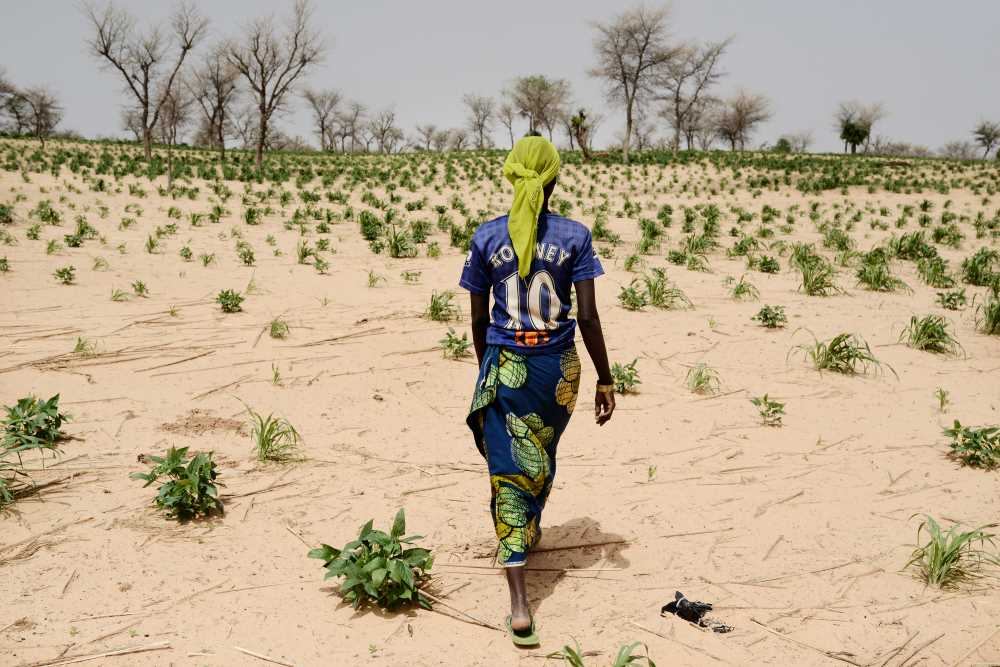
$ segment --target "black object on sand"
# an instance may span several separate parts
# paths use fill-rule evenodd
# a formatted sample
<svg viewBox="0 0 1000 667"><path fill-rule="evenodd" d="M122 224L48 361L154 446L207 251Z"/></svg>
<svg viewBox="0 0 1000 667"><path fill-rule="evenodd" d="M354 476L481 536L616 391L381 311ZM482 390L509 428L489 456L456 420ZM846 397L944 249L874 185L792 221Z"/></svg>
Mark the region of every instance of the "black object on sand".
<svg viewBox="0 0 1000 667"><path fill-rule="evenodd" d="M675 591L675 600L661 607L661 615L673 614L684 620L702 627L708 628L717 633L726 633L732 631L733 627L704 616L713 609L713 604L688 600L681 591Z"/></svg>

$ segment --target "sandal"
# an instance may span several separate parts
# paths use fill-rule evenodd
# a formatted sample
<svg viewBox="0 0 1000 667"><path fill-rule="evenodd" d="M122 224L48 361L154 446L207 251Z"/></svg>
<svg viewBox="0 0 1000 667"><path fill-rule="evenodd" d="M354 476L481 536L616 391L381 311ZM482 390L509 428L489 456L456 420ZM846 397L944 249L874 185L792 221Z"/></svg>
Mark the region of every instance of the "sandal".
<svg viewBox="0 0 1000 667"><path fill-rule="evenodd" d="M530 629L522 631L512 629L512 623L511 616L506 617L506 626L509 634L514 645L521 647L530 647L537 646L540 644L533 617Z"/></svg>

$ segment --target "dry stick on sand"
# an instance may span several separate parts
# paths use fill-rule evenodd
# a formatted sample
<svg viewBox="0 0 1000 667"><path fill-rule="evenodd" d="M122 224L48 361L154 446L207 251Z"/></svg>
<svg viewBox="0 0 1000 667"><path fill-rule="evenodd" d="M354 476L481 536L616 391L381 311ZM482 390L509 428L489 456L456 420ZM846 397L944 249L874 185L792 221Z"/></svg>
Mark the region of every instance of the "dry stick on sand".
<svg viewBox="0 0 1000 667"><path fill-rule="evenodd" d="M899 653L917 636L919 635L919 630L914 632L906 640L906 641L890 651L884 661L880 665L879 667L884 667Z"/></svg>
<svg viewBox="0 0 1000 667"><path fill-rule="evenodd" d="M532 553L537 553L558 551L578 549L610 545L623 544L627 544L632 541L622 538L613 540L575 545L558 546L532 549Z"/></svg>
<svg viewBox="0 0 1000 667"><path fill-rule="evenodd" d="M945 636L946 633L942 633L920 645L903 660L899 663L899 667L903 667L921 651Z"/></svg>
<svg viewBox="0 0 1000 667"><path fill-rule="evenodd" d="M955 661L951 665L951 667L958 667L962 662L990 640L1000 631L1000 625L998 625L981 640Z"/></svg>
<svg viewBox="0 0 1000 667"><path fill-rule="evenodd" d="M259 659L268 662L289 667L295 667L293 663L286 662L267 656L236 646L232 647L238 651L245 654Z"/></svg>
<svg viewBox="0 0 1000 667"><path fill-rule="evenodd" d="M501 628L490 623L477 618L460 609L450 606L442 600L423 590L419 593L440 605L463 616L469 620L458 618L455 620L461 620L464 622L470 622L483 627L501 632L505 632ZM450 616L439 611L438 612L446 616ZM432 612L437 610L432 607Z"/></svg>
<svg viewBox="0 0 1000 667"><path fill-rule="evenodd" d="M164 641L148 645L117 650L81 656L66 658L58 658L41 662L31 663L28 667L44 667L60 665L66 665L104 658L138 653L150 651L170 649L170 641Z"/></svg>
<svg viewBox="0 0 1000 667"><path fill-rule="evenodd" d="M827 650L819 648L792 638L769 627L752 616L750 620L761 627L765 631L775 636L804 648L819 652L832 659L844 662L861 667L861 664L852 660Z"/></svg>
<svg viewBox="0 0 1000 667"><path fill-rule="evenodd" d="M631 625L646 632L667 640L672 641L690 650L706 655L714 660L721 662L727 662L727 661L703 649L686 643L677 639L651 629L641 625L632 621L626 621Z"/></svg>

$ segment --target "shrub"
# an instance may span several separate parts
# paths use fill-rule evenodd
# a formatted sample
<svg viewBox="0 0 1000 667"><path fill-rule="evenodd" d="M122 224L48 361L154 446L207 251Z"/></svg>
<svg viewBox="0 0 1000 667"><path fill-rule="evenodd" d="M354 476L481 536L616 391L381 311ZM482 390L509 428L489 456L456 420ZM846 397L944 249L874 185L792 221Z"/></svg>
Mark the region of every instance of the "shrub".
<svg viewBox="0 0 1000 667"><path fill-rule="evenodd" d="M216 465L212 460L212 452L200 453L189 459L187 455L188 447L179 448L171 447L164 457L150 456L149 460L156 465L147 473L131 473L130 478L146 481L144 488L156 482L163 476L169 479L159 487L154 503L171 518L175 518L182 521L223 511L223 504L219 496Z"/></svg>
<svg viewBox="0 0 1000 667"><path fill-rule="evenodd" d="M621 288L618 297L618 301L626 310L635 311L641 310L644 306L648 305L646 295L639 289L637 280L633 279L629 285Z"/></svg>
<svg viewBox="0 0 1000 667"><path fill-rule="evenodd" d="M624 365L617 362L613 364L611 371L615 391L620 394L635 393L637 387L641 382L638 371L636 367L637 359L632 360L634 361Z"/></svg>
<svg viewBox="0 0 1000 667"><path fill-rule="evenodd" d="M219 292L216 299L224 313L233 313L242 311L241 303L246 299L240 293L230 289L226 289Z"/></svg>
<svg viewBox="0 0 1000 667"><path fill-rule="evenodd" d="M766 426L780 427L784 413L784 403L770 400L768 394L750 399L752 404L757 407L763 423Z"/></svg>
<svg viewBox="0 0 1000 667"><path fill-rule="evenodd" d="M444 338L439 341L442 347L444 357L450 359L460 359L469 355L469 348L472 342L468 340L467 332L463 332L461 337L457 336L453 328L449 328Z"/></svg>
<svg viewBox="0 0 1000 667"><path fill-rule="evenodd" d="M415 603L427 609L431 608L431 600L420 592L420 588L429 578L428 574L433 564L433 555L426 549L418 547L403 547L416 541L421 536L403 536L405 529L405 511L399 509L389 533L373 529L373 521L368 521L361 529L358 538L348 543L341 550L325 544L309 552L308 557L322 560L327 571L325 578L342 577L340 592L343 599L357 609L367 602L386 609L393 609L401 605Z"/></svg>
<svg viewBox="0 0 1000 667"><path fill-rule="evenodd" d="M425 312L425 317L433 321L446 322L457 319L459 315L458 307L453 302L455 294L451 291L446 291L439 293L433 291L428 309Z"/></svg>
<svg viewBox="0 0 1000 667"><path fill-rule="evenodd" d="M973 428L964 426L956 419L952 427L944 430L944 434L951 438L950 449L950 456L967 466L991 470L1000 466L1000 427L994 426Z"/></svg>
<svg viewBox="0 0 1000 667"><path fill-rule="evenodd" d="M752 317L752 320L760 322L763 327L775 329L783 327L787 322L785 311L783 306L775 306L765 305L759 310L757 314Z"/></svg>
<svg viewBox="0 0 1000 667"><path fill-rule="evenodd" d="M67 265L67 266L59 268L53 273L54 277L62 284L67 285L73 284L75 280L75 267L71 265Z"/></svg>

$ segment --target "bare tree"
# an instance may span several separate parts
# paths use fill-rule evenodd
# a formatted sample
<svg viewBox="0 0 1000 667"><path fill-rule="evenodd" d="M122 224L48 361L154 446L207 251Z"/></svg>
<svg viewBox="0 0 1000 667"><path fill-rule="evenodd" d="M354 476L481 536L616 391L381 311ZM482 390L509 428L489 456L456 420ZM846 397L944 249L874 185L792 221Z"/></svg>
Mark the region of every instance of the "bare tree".
<svg viewBox="0 0 1000 667"><path fill-rule="evenodd" d="M341 100L341 94L334 90L319 91L307 90L302 94L311 110L320 140L320 151L327 151L329 141L332 137L333 123L336 116L336 112Z"/></svg>
<svg viewBox="0 0 1000 667"><path fill-rule="evenodd" d="M978 152L976 147L973 143L963 140L947 142L937 153L942 157L957 160L975 160L978 156Z"/></svg>
<svg viewBox="0 0 1000 667"><path fill-rule="evenodd" d="M873 127L877 122L885 117L886 113L881 103L865 105L855 101L841 103L835 113L835 126L840 134L840 139L844 141L844 150L846 154L849 146L851 154L856 154L858 146L864 144L864 152L868 154L873 136Z"/></svg>
<svg viewBox="0 0 1000 667"><path fill-rule="evenodd" d="M561 79L550 79L540 74L516 79L509 92L512 104L517 114L526 117L529 123L529 133L537 131L539 127L546 127L550 139L561 112L569 98L569 83Z"/></svg>
<svg viewBox="0 0 1000 667"><path fill-rule="evenodd" d="M284 31L279 30L272 18L259 18L248 25L241 40L230 42L227 46L228 59L248 83L251 95L255 101L258 119L255 153L255 164L259 174L261 170L264 150L271 121L275 113L283 109L296 81L321 60L325 47L318 33L310 27L312 11L307 0L296 0L291 18Z"/></svg>
<svg viewBox="0 0 1000 667"><path fill-rule="evenodd" d="M401 133L395 126L395 110L388 109L380 112L370 119L366 128L378 146L379 152L384 153L391 153L394 145L401 137Z"/></svg>
<svg viewBox="0 0 1000 667"><path fill-rule="evenodd" d="M512 149L514 144L513 124L516 118L517 113L512 104L508 102L504 102L499 107L497 111L497 117L501 124L507 129L511 144Z"/></svg>
<svg viewBox="0 0 1000 667"><path fill-rule="evenodd" d="M668 29L669 9L665 7L651 9L641 6L624 11L607 23L592 23L597 33L594 44L597 56L597 66L589 71L590 75L604 80L608 100L623 105L625 112L625 130L622 144L623 160L627 164L637 106L652 94L658 71L676 56L677 48L668 43Z"/></svg>
<svg viewBox="0 0 1000 667"><path fill-rule="evenodd" d="M341 143L340 152L347 152L347 140L350 139L350 151L354 152L361 137L367 111L364 105L358 102L352 102L346 106L345 110L336 114L334 133Z"/></svg>
<svg viewBox="0 0 1000 667"><path fill-rule="evenodd" d="M23 101L26 110L25 121L26 127L29 133L41 142L43 148L47 137L51 135L62 118L63 111L54 94L44 88L36 87L13 93Z"/></svg>
<svg viewBox="0 0 1000 667"><path fill-rule="evenodd" d="M165 38L157 26L143 32L136 27L134 18L125 10L117 7L113 2L108 2L101 11L91 4L84 5L84 10L92 25L93 33L89 46L92 55L104 61L106 66L119 72L125 81L126 88L133 96L146 159L151 159L151 135L159 120L163 105L177 82L184 61L205 35L208 23L189 2L183 2L177 6L170 20L172 38Z"/></svg>
<svg viewBox="0 0 1000 667"><path fill-rule="evenodd" d="M451 135L449 131L445 130L441 130L434 133L432 140L433 149L439 152L446 150L451 139Z"/></svg>
<svg viewBox="0 0 1000 667"><path fill-rule="evenodd" d="M983 148L983 152L982 159L986 159L991 151L1000 141L1000 123L987 121L980 121L973 131L973 136L977 144Z"/></svg>
<svg viewBox="0 0 1000 667"><path fill-rule="evenodd" d="M173 179L173 148L177 143L181 132L191 120L191 109L193 102L192 98L184 93L183 89L179 87L170 92L163 101L156 130L158 140L167 146L167 166L168 188L172 187Z"/></svg>
<svg viewBox="0 0 1000 667"><path fill-rule="evenodd" d="M449 131L450 149L456 151L460 151L464 149L468 143L469 137L468 131L464 128L456 128Z"/></svg>
<svg viewBox="0 0 1000 667"><path fill-rule="evenodd" d="M217 46L208 55L199 68L194 71L187 81L187 88L192 99L196 102L202 113L203 119L203 134L207 141L207 145L218 149L220 161L224 161L226 136L231 130L232 123L230 110L238 95L239 71L229 62L224 46Z"/></svg>
<svg viewBox="0 0 1000 667"><path fill-rule="evenodd" d="M770 103L765 96L740 90L736 95L724 102L717 119L717 133L724 139L730 143L731 150L745 150L746 143L749 137L759 124L767 120L771 117Z"/></svg>
<svg viewBox="0 0 1000 667"><path fill-rule="evenodd" d="M681 129L685 142L686 149L691 150L699 144L699 139L703 140L710 137L709 145L714 141L718 115L722 100L709 95L703 95L696 103L692 105L681 121ZM672 126L675 122L674 109L668 106L663 108L660 115L664 117Z"/></svg>
<svg viewBox="0 0 1000 667"><path fill-rule="evenodd" d="M489 145L488 135L492 131L493 117L496 105L495 101L492 97L468 94L463 97L463 102L468 110L467 122L469 130L475 135L477 148L482 150Z"/></svg>
<svg viewBox="0 0 1000 667"><path fill-rule="evenodd" d="M21 135L29 131L29 118L30 110L27 105L22 92L9 82L5 82L6 89L2 97L2 107L0 107L0 112L9 118L9 124L7 127L14 135Z"/></svg>
<svg viewBox="0 0 1000 667"><path fill-rule="evenodd" d="M437 131L436 125L432 124L416 125L416 132L419 138L417 144L426 150L430 151L433 140L434 136Z"/></svg>
<svg viewBox="0 0 1000 667"><path fill-rule="evenodd" d="M658 79L659 97L666 102L666 117L673 131L672 150L677 151L686 126L690 124L692 114L697 114L705 96L724 74L719 69L720 60L731 42L731 38L718 42L712 42L700 45L694 43L683 45L665 65L658 70Z"/></svg>

